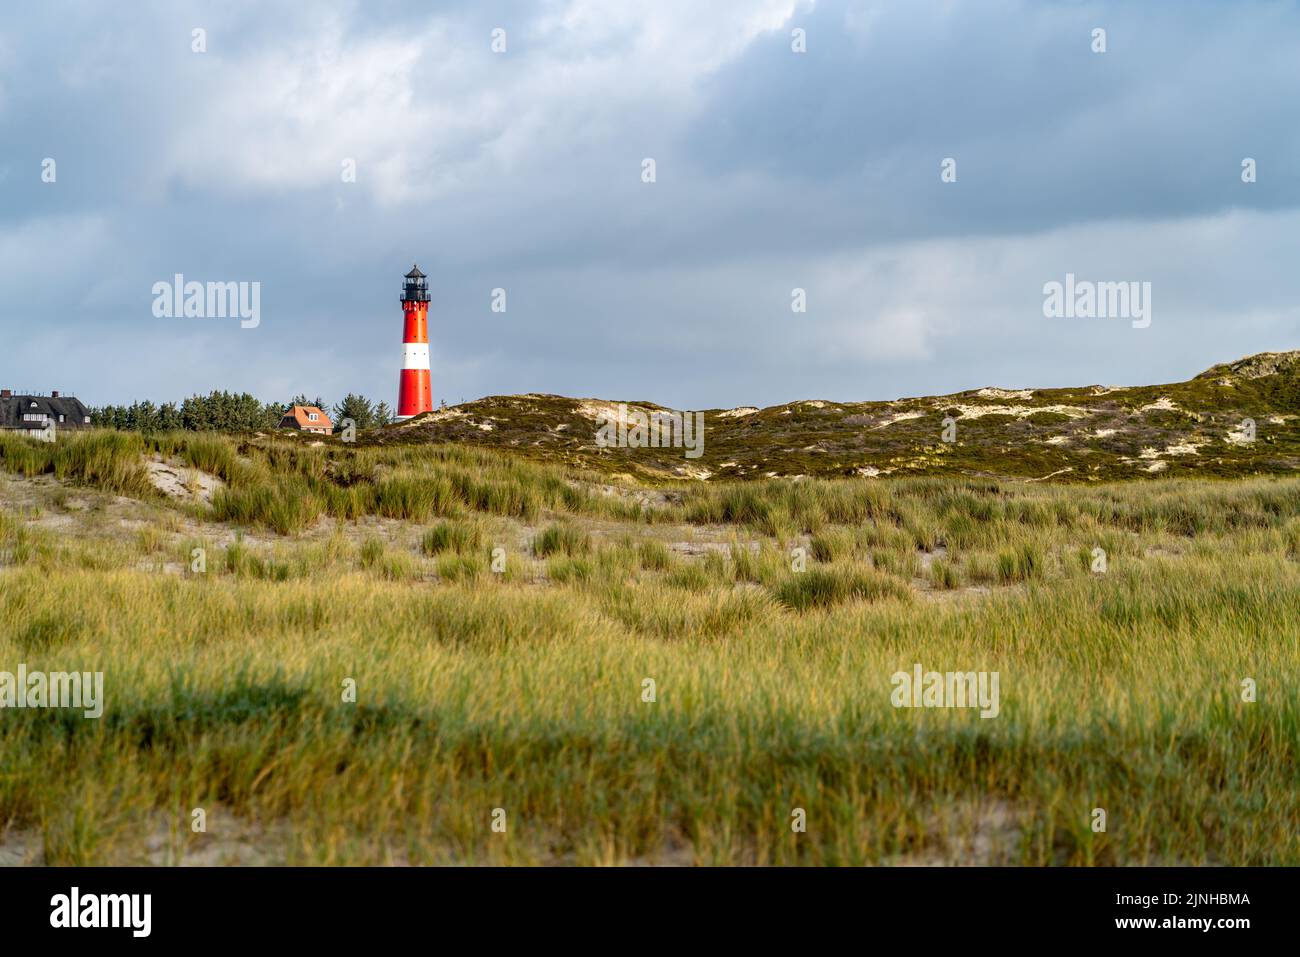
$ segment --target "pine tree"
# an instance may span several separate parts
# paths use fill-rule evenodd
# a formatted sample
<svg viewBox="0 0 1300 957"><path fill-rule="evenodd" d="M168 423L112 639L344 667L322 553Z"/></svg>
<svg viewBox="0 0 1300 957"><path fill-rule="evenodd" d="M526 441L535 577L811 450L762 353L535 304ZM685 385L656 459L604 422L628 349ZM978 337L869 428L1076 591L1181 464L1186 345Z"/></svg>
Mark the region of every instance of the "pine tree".
<svg viewBox="0 0 1300 957"><path fill-rule="evenodd" d="M370 401L361 395L348 393L340 404L335 406L333 410L333 417L336 427L345 419L351 419L355 424L357 429L365 429L374 426L374 409Z"/></svg>
<svg viewBox="0 0 1300 957"><path fill-rule="evenodd" d="M211 406L208 400L195 394L182 402L181 411L183 426L186 430L201 431L213 428L213 416Z"/></svg>
<svg viewBox="0 0 1300 957"><path fill-rule="evenodd" d="M132 410L136 428L141 431L149 432L158 431L159 423L157 409L152 402L146 400L132 405Z"/></svg>
<svg viewBox="0 0 1300 957"><path fill-rule="evenodd" d="M164 431L173 431L183 428L183 419L179 409L173 402L165 402L158 410L159 428Z"/></svg>

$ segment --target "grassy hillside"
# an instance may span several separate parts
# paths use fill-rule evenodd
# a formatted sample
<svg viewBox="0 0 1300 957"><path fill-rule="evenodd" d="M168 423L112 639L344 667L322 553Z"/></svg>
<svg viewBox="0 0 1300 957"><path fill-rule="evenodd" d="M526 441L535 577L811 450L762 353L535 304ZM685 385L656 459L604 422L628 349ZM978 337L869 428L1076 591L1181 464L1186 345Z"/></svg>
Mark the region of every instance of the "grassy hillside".
<svg viewBox="0 0 1300 957"><path fill-rule="evenodd" d="M733 479L805 476L1003 475L1069 482L1101 482L1162 475L1229 476L1294 473L1300 466L1300 352L1262 354L1213 368L1186 382L1150 386L1031 389L988 388L944 396L857 403L804 401L776 407L705 411L705 455L687 461L679 449L604 449L596 447L597 416L614 408L618 402L544 395L495 396L427 414L370 439L381 443L464 443L512 450L541 459L653 481L676 478ZM1248 417L1256 423L1256 441L1246 443L1242 425ZM955 420L955 442L943 441L944 418ZM627 403L648 412L663 408L647 402Z"/></svg>

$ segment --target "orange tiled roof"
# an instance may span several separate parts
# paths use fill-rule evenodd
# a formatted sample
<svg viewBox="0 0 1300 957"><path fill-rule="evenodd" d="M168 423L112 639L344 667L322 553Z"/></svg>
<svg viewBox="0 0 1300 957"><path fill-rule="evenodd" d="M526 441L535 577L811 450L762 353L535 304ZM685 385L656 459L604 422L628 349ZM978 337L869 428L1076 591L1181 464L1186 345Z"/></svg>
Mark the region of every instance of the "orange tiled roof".
<svg viewBox="0 0 1300 957"><path fill-rule="evenodd" d="M332 422L327 414L317 407L309 406L294 405L285 415L286 418L293 418L299 428L332 428ZM309 417L311 413L315 413L319 417L313 422Z"/></svg>

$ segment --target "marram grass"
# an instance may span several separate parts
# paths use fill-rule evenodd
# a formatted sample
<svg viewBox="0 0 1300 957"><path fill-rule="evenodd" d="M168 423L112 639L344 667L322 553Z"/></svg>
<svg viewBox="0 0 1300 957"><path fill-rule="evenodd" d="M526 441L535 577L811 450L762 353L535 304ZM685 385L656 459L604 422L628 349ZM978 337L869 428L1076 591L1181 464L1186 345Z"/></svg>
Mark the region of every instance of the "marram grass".
<svg viewBox="0 0 1300 957"><path fill-rule="evenodd" d="M156 811L184 818L191 807L221 807L245 819L291 822L283 859L308 863L415 861L599 862L654 857L684 843L701 863L876 863L926 854L939 807L998 801L1017 817L1019 836L996 851L1004 863L1295 863L1300 719L1294 689L1296 638L1275 628L1300 597L1297 587L1205 588L1197 573L1166 572L1100 584L1087 578L966 608L908 604L856 605L813 617L727 611L725 594L627 593L650 617L621 620L597 596L508 585L450 585L427 591L350 574L325 595L310 582L269 583L228 577L201 582L117 572L95 575L96 608L77 602L87 582L73 575L44 590L34 570L6 574L3 615L27 624L7 630L0 654L34 668L104 670L109 707L99 722L49 711L9 711L0 727L9 768L0 782L0 815L42 829L57 864L140 859ZM994 721L963 712L893 710L889 675L915 662L1001 672L1004 701ZM493 807L507 808L513 831L505 841L484 826ZM1111 825L1103 836L1079 825L1097 805L1107 808ZM1240 703L1237 683L1249 673L1262 691L1256 704ZM794 806L808 811L809 831L794 836L787 823ZM676 618L677 636L655 633L655 614ZM340 700L344 678L356 680L357 704ZM657 701L641 700L646 677L657 683Z"/></svg>
<svg viewBox="0 0 1300 957"><path fill-rule="evenodd" d="M1300 864L1300 481L1275 480L1057 488L954 480L747 483L743 490L699 489L634 507L595 492L583 477L470 452L400 449L327 455L318 449L247 446L233 459L210 447L191 458L229 475L231 495L270 487L273 496L189 513L140 492L151 521L125 534L112 497L131 487L131 457L114 446L67 456L58 487L0 477L0 670L104 671L106 704L98 721L60 710L0 710L0 832L33 836L47 864L204 860L211 846L249 845L266 861L314 864L497 863L905 864L939 862L1041 865ZM999 672L1002 701L993 720L970 709L893 708L891 675L924 669ZM323 503L322 487L362 497L357 516L287 514L276 535L276 489L297 490ZM49 450L20 454L4 446L4 467L17 475L58 474ZM421 471L444 476L428 493L400 485ZM192 809L208 811L208 834L190 832ZM494 808L506 810L507 833L491 831ZM807 832L791 831L793 809L806 811ZM1106 832L1090 829L1094 808L1107 811ZM1094 548L1108 556L1104 574L1092 571ZM498 545L507 558L500 574L489 565ZM203 572L190 569L194 548L207 555ZM794 571L791 550L803 548L806 571Z"/></svg>

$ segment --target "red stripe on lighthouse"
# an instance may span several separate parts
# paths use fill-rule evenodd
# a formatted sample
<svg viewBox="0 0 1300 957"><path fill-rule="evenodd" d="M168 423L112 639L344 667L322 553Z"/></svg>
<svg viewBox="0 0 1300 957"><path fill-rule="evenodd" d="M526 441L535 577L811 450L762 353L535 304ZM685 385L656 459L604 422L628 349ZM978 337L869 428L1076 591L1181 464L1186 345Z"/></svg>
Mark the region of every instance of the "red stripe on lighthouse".
<svg viewBox="0 0 1300 957"><path fill-rule="evenodd" d="M409 417L432 410L431 391L431 374L429 369L403 369L400 374L398 416Z"/></svg>

